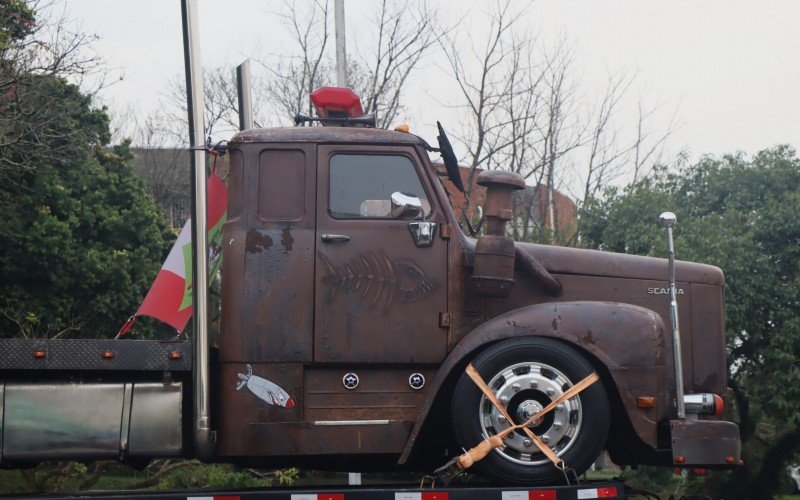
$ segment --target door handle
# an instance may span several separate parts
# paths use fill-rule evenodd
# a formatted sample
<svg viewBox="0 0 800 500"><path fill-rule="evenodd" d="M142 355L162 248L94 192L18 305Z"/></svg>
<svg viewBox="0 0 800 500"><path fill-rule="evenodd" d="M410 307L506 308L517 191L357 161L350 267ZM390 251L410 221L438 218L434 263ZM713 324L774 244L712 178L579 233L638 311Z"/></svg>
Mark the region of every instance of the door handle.
<svg viewBox="0 0 800 500"><path fill-rule="evenodd" d="M326 242L343 241L348 241L351 239L350 235L342 234L331 234L325 233L321 235L322 242Z"/></svg>

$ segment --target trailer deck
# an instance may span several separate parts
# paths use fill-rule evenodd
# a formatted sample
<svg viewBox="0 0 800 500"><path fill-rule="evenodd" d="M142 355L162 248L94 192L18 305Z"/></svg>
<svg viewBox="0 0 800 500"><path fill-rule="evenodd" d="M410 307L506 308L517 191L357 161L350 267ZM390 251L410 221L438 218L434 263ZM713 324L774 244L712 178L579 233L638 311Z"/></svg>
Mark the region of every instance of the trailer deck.
<svg viewBox="0 0 800 500"><path fill-rule="evenodd" d="M447 488L423 489L395 485L385 486L344 486L340 487L260 489L236 490L161 492L130 491L108 492L86 492L40 496L35 498L59 499L86 498L169 500L254 500L258 499L277 500L570 500L593 499L618 499L623 500L628 498L625 484L617 481L604 481L602 482L589 482L578 486L506 487L479 485L467 485Z"/></svg>

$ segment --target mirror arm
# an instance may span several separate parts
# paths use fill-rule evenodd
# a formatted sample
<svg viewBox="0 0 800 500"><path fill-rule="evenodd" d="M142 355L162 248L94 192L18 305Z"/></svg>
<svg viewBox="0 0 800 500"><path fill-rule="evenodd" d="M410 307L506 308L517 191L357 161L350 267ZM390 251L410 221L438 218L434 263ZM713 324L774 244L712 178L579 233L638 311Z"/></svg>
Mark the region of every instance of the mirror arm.
<svg viewBox="0 0 800 500"><path fill-rule="evenodd" d="M462 217L467 226L467 228L469 232L472 237L475 237L478 233L473 227L466 214L462 214Z"/></svg>

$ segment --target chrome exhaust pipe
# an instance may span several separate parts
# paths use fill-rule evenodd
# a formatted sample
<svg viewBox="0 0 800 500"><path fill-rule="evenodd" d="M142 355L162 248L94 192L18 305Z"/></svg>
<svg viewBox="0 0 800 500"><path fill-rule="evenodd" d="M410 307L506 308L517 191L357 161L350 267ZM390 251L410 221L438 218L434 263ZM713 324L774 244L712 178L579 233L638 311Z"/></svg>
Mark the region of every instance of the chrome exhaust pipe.
<svg viewBox="0 0 800 500"><path fill-rule="evenodd" d="M195 454L200 460L210 461L214 454L215 434L210 425L210 379L208 329L208 267L206 167L205 162L203 112L203 87L198 35L199 27L196 0L182 0L181 4L186 72L186 88L189 122L193 204L192 202L193 312L193 391L194 401L193 408L194 418L193 433Z"/></svg>
<svg viewBox="0 0 800 500"><path fill-rule="evenodd" d="M676 402L678 418L682 419L686 416L683 382L682 360L680 336L678 317L678 308L676 294L675 261L674 247L672 229L676 225L677 218L675 214L671 212L665 212L660 215L658 223L660 227L666 228L668 240L669 257L669 279L670 301L670 313L671 325L673 332L673 350L676 390Z"/></svg>

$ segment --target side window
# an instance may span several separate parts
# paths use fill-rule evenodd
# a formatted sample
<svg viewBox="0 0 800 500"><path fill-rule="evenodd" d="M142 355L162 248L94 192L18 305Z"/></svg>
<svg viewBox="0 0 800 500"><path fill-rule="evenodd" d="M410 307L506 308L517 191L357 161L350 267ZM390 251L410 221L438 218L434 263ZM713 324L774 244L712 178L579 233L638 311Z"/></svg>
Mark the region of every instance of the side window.
<svg viewBox="0 0 800 500"><path fill-rule="evenodd" d="M330 158L329 207L331 217L343 219L364 218L391 218L391 195L395 192L401 192L418 197L422 203L424 216L430 215L431 207L414 166L409 158L399 155L335 154Z"/></svg>

